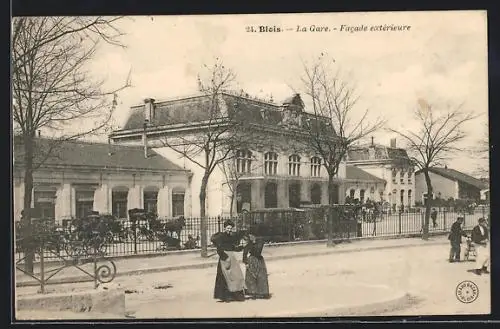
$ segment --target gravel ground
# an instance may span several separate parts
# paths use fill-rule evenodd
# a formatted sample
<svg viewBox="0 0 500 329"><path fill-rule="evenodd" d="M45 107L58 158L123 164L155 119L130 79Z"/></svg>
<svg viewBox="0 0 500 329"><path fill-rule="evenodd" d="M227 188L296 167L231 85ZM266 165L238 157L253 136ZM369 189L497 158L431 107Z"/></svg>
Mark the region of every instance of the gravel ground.
<svg viewBox="0 0 500 329"><path fill-rule="evenodd" d="M198 310L205 310L217 317L230 317L236 314L244 314L244 309L251 309L260 316L267 316L284 311L301 313L311 305L340 307L347 302L351 303L387 297L372 295L382 293L376 289L362 289L358 287L384 287L389 293L406 292L410 294L410 298L404 303L370 313L356 315L403 315L408 316L431 315L486 314L490 312L490 275L477 276L467 271L473 267L473 262L451 263L446 262L449 249L447 245L435 245L381 250L369 250L361 252L269 261L268 266L270 286L274 297L269 300L226 304L217 303L212 298L215 275L215 268L185 270L128 277L117 277L108 287L119 286L128 291L126 304L128 313L138 318L153 317L166 318L188 316ZM472 280L479 288L479 296L475 302L466 305L458 301L455 293L457 285L463 280ZM54 291L61 291L71 289L88 289L91 282L77 284L49 286ZM36 287L20 288L20 293L33 293ZM332 311L324 316L343 316Z"/></svg>

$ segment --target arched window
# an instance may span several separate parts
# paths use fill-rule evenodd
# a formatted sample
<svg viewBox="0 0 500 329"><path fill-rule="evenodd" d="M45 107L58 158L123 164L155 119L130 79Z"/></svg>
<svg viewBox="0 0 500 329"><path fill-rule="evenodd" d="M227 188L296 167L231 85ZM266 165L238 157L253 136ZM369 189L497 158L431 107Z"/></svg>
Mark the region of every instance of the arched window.
<svg viewBox="0 0 500 329"><path fill-rule="evenodd" d="M237 213L241 213L242 210L245 209L248 211L250 211L249 207L251 203L251 184L247 182L241 182L237 185L236 189ZM243 208L244 206L249 208Z"/></svg>
<svg viewBox="0 0 500 329"><path fill-rule="evenodd" d="M360 191L360 199L359 197L360 203L364 203L365 199L365 191L366 190L362 189Z"/></svg>
<svg viewBox="0 0 500 329"><path fill-rule="evenodd" d="M112 191L112 215L118 218L123 219L127 218L128 217L127 210L128 188L126 187L114 187Z"/></svg>
<svg viewBox="0 0 500 329"><path fill-rule="evenodd" d="M289 175L292 176L300 176L300 163L301 157L295 154L290 156L289 157Z"/></svg>
<svg viewBox="0 0 500 329"><path fill-rule="evenodd" d="M394 167L394 169L392 169L392 181L393 183L397 183L397 171Z"/></svg>
<svg viewBox="0 0 500 329"><path fill-rule="evenodd" d="M266 152L264 156L264 171L266 175L277 175L278 157L277 153L273 152Z"/></svg>
<svg viewBox="0 0 500 329"><path fill-rule="evenodd" d="M273 182L268 182L265 187L265 208L276 208L277 206L277 184Z"/></svg>
<svg viewBox="0 0 500 329"><path fill-rule="evenodd" d="M355 195L355 189L351 189L350 192L350 198L353 199L354 199Z"/></svg>
<svg viewBox="0 0 500 329"><path fill-rule="evenodd" d="M236 169L238 173L249 173L251 172L252 152L248 150L240 150L236 151Z"/></svg>
<svg viewBox="0 0 500 329"><path fill-rule="evenodd" d="M412 203L412 190L408 190L408 206L411 207Z"/></svg>
<svg viewBox="0 0 500 329"><path fill-rule="evenodd" d="M143 204L144 202L143 208L145 211L150 213L157 214L157 210L158 196L159 189L157 187L149 186L145 188L144 187L143 196Z"/></svg>
<svg viewBox="0 0 500 329"><path fill-rule="evenodd" d="M400 192L400 204L403 205L404 203L405 190L402 189Z"/></svg>
<svg viewBox="0 0 500 329"><path fill-rule="evenodd" d="M321 204L321 194L322 192L321 187L320 185L316 183L317 184L313 184L311 188L311 203L314 204Z"/></svg>
<svg viewBox="0 0 500 329"><path fill-rule="evenodd" d="M400 184L404 184L405 182L404 177L405 179L405 172L403 168L400 172Z"/></svg>
<svg viewBox="0 0 500 329"><path fill-rule="evenodd" d="M320 175L321 163L321 159L318 157L312 157L311 160L311 177L319 177Z"/></svg>

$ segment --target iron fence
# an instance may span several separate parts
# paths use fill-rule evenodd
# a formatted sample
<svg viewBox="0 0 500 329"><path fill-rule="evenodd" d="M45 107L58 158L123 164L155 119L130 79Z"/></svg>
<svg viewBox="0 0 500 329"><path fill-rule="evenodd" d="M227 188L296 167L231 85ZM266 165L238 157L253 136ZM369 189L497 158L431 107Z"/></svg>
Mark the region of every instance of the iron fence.
<svg viewBox="0 0 500 329"><path fill-rule="evenodd" d="M322 207L303 209L280 209L246 212L231 220L236 223L236 229L250 231L260 236L268 243L311 240L323 240L329 238L337 240L368 237L403 236L422 233L424 211L388 213L374 213L355 206L344 205L333 207ZM46 244L50 245L50 251L43 255L45 260L58 259L62 257L70 257L83 253L86 247L78 241L91 241L89 237L96 233L100 240L99 252L105 257L111 257L147 254L184 249L200 249L201 218L177 218L165 220L143 214L134 220L121 221L109 216L99 216L92 218L65 221L59 225L52 223L50 227L52 233L46 237ZM430 232L447 232L457 217L465 217L464 230L471 230L480 217L489 217L489 209L483 208L465 212L437 211L436 220L430 220ZM22 264L27 248L22 227L16 225L16 261ZM223 230L223 222L229 218L217 217L206 218L208 237ZM40 254L35 254L35 262L40 261ZM329 225L329 218L331 218L331 229Z"/></svg>
<svg viewBox="0 0 500 329"><path fill-rule="evenodd" d="M45 287L51 278L67 268L72 268L84 273L93 279L95 288L101 283L107 283L113 280L116 274L116 266L112 259L107 258L103 247L106 243L106 231L103 227L101 222L95 222L88 226L88 230L81 230L73 234L62 231L62 227L57 226L53 220L42 220L31 221L29 224L23 223L17 226L16 233L23 235L16 237L16 247L20 252L15 263L16 270L36 280L40 285L41 293L45 293ZM58 259L58 263L46 264L46 260L53 260ZM36 265L26 259L31 255L33 260L38 261ZM20 279L16 271L16 280Z"/></svg>

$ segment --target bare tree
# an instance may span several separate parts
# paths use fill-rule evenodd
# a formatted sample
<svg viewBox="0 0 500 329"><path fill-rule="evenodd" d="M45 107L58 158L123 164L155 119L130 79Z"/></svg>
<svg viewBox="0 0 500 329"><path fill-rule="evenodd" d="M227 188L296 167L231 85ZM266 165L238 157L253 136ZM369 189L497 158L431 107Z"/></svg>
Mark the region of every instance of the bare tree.
<svg viewBox="0 0 500 329"><path fill-rule="evenodd" d="M487 122L484 126L485 130L484 129L483 135L478 141L477 146L473 149L472 156L476 156L476 157L483 162L476 168L476 174L482 178L489 177L489 149L490 151L488 125Z"/></svg>
<svg viewBox="0 0 500 329"><path fill-rule="evenodd" d="M415 126L415 131L402 131L389 128L388 130L402 137L407 142L407 149L412 158L424 175L427 188L427 201L425 205L425 213L422 239L427 240L429 236L429 220L431 209L431 200L433 193L433 187L429 173L429 169L439 165L453 152L460 151L459 142L465 138L466 134L462 129L464 124L476 118L472 113L461 111L462 106L454 107L449 107L442 111L435 108L425 100L420 99L414 113L415 117L419 124Z"/></svg>
<svg viewBox="0 0 500 329"><path fill-rule="evenodd" d="M204 65L205 73L198 76L198 86L205 99L199 104L207 119L200 123L202 126L198 133L186 135L177 135L172 138L165 138L162 143L190 161L204 170L199 194L200 207L201 257L208 257L207 249L208 243L206 209L207 185L210 177L215 169L222 163L234 157L235 151L241 147L245 147L248 139L244 138L246 132L244 120L235 120L229 116L223 104L222 94L232 88L235 83L236 77L235 73L224 65L218 58L212 66Z"/></svg>
<svg viewBox="0 0 500 329"><path fill-rule="evenodd" d="M33 186L33 174L54 152L61 141L72 139L99 132L109 121L117 102L117 92L128 86L129 82L114 90L103 91L103 81L97 81L89 75L87 65L92 59L100 40L120 46L119 38L122 34L114 25L119 18L61 17L16 17L13 21L12 48L12 81L14 130L23 147L24 184L23 225L29 227L31 220L30 212ZM49 142L44 149L37 142L36 135L42 128L58 132L60 137ZM67 127L75 122L94 123L90 127L81 129L69 135L65 133ZM27 272L32 272L33 256L30 251L25 263Z"/></svg>
<svg viewBox="0 0 500 329"><path fill-rule="evenodd" d="M339 169L341 162L345 160L348 151L351 146L384 126L385 120L379 117L372 121L369 118L369 109L365 110L359 115L355 112L359 97L354 86L341 78L340 71L333 68L334 61L326 55L322 54L311 66L304 63L304 74L301 79L305 93L311 99L314 116L308 119L306 145L320 156L329 177L328 189L329 197L329 204L335 204L336 187L334 181Z"/></svg>

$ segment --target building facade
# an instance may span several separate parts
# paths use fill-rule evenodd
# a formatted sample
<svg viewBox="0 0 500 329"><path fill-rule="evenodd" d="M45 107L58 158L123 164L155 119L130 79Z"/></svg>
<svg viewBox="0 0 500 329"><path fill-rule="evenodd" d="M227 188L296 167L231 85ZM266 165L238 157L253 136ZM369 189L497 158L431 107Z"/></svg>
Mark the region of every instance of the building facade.
<svg viewBox="0 0 500 329"><path fill-rule="evenodd" d="M385 190L387 182L385 180L375 176L355 166L347 165L346 170L346 178L345 185L346 199L348 196L350 200L357 200L361 203L365 203L369 200L376 202L384 202L383 193Z"/></svg>
<svg viewBox="0 0 500 329"><path fill-rule="evenodd" d="M321 157L304 144L304 140L308 126L312 120L326 120L312 115L304 111L304 105L299 95L295 95L279 105L238 95L223 93L217 99L217 108L221 110L219 125L240 120L244 122L245 133L241 138L242 142L232 149L234 157L214 169L209 179L207 190L207 215L212 216L233 214L243 210L257 210L273 208L290 208L299 207L303 204L328 204L328 174L323 166ZM195 141L213 127L214 118L207 117L208 97L203 95L155 103L148 99L144 105L133 107L131 115L123 129L113 132L110 136L115 143L140 145L145 143L178 165L193 172L191 191L193 196L198 196L204 171L202 167L204 154L188 157L171 146L176 140ZM334 178L336 203L343 203L345 194L343 188L346 172L345 163L341 163L338 175ZM200 210L199 198L193 198L193 213L196 217ZM233 173L228 176L224 167L228 164ZM144 129L145 120L148 124ZM333 133L331 138L337 137Z"/></svg>
<svg viewBox="0 0 500 329"><path fill-rule="evenodd" d="M31 207L37 209L39 215L45 218L55 218L57 222L66 219L83 217L91 211L97 211L103 214L112 214L118 218L124 219L128 217L128 209L141 208L157 213L159 217L167 218L191 214L189 188L191 173L175 165L152 150L147 150L146 155L142 147L135 147L75 141L61 143L33 174L34 182ZM20 219L24 203L24 173L22 144L15 143L15 155L13 185L14 191L14 213L16 221ZM35 142L39 150L46 149L52 141L48 139L37 139Z"/></svg>
<svg viewBox="0 0 500 329"><path fill-rule="evenodd" d="M445 200L451 199L458 200L481 200L481 191L487 188L488 184L471 176L445 166L444 168L433 167L429 169L429 175L433 189L432 199L439 198ZM419 201L423 203L427 196L427 187L424 174L421 170L417 171L415 176L416 186L416 195Z"/></svg>
<svg viewBox="0 0 500 329"><path fill-rule="evenodd" d="M398 209L412 207L415 205L415 167L408 155L405 149L398 148L396 144L396 140L392 138L390 147L382 145L375 144L372 138L372 144L364 146L356 146L349 150L348 155L347 164L361 169L387 182L383 187L380 183L377 190L373 192L377 200L389 203L393 209Z"/></svg>

